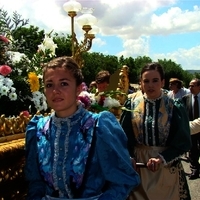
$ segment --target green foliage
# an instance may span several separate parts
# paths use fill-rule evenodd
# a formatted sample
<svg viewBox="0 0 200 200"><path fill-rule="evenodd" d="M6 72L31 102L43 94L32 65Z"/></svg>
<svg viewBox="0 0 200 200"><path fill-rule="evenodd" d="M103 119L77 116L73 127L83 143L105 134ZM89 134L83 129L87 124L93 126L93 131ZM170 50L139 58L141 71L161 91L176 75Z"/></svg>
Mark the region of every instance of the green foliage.
<svg viewBox="0 0 200 200"><path fill-rule="evenodd" d="M84 66L82 69L83 74L85 79L86 84L89 85L90 82L94 81L97 73L102 70L106 70L110 72L110 74L113 74L116 70L120 68L119 61L118 63L118 59L116 56L104 55L102 53L98 53L92 52L94 53L84 53L83 56L84 62Z"/></svg>
<svg viewBox="0 0 200 200"><path fill-rule="evenodd" d="M170 89L168 88L169 86L169 79L172 78L177 78L183 81L185 87L189 86L188 85L188 81L191 80L191 75L190 77L188 73L183 70L180 64L177 64L170 59L169 60L165 59L161 60L158 60L159 63L163 66L165 73L165 84L164 88L166 89Z"/></svg>
<svg viewBox="0 0 200 200"><path fill-rule="evenodd" d="M46 100L44 96L40 91L41 87L39 78L42 70L41 65L51 60L54 56L56 46L53 42L52 38L48 35L44 35L44 31L39 31L39 28L31 26L28 28L24 27L29 21L21 19L21 16L14 12L12 17L8 16L7 12L1 9L0 12L0 63L1 67L0 80L0 89L4 88L0 92L0 114L4 114L7 116L19 115L20 111L27 110L33 114L38 110L45 110L47 106L45 100ZM30 85L35 89L31 91ZM6 69L6 73L4 72Z"/></svg>
<svg viewBox="0 0 200 200"><path fill-rule="evenodd" d="M18 46L17 50L21 53L27 54L26 55L29 59L32 58L33 54L38 50L38 44L39 44L43 41L45 34L44 35L44 30L39 30L39 28L31 25L32 26L26 27L19 27L15 30L12 31L13 40L17 42Z"/></svg>
<svg viewBox="0 0 200 200"><path fill-rule="evenodd" d="M197 78L200 79L200 73L196 73L196 71L193 76L193 78Z"/></svg>
<svg viewBox="0 0 200 200"><path fill-rule="evenodd" d="M72 55L71 48L71 37L68 35L60 34L60 35L56 33L55 32L53 39L56 44L57 44L58 48L56 50L56 55L57 57L64 56L70 56Z"/></svg>
<svg viewBox="0 0 200 200"><path fill-rule="evenodd" d="M183 80L182 78L184 85L184 87L187 87L188 89L190 81L193 79L194 75L190 73L187 71L184 70L182 71L183 75Z"/></svg>
<svg viewBox="0 0 200 200"><path fill-rule="evenodd" d="M122 64L119 66L127 65L129 68L129 79L131 83L138 83L139 81L140 72L142 67L146 64L150 62L152 62L151 58L144 56L142 57L140 56L134 59L132 57L126 58L125 59L122 55L119 59L120 64Z"/></svg>
<svg viewBox="0 0 200 200"><path fill-rule="evenodd" d="M29 20L27 20L20 18L23 17L16 12L13 12L13 14L12 19L8 14L8 12L2 9L0 9L0 33L5 32L3 33L7 33L7 37L12 35L12 32L16 30L17 28L22 27L26 25L27 25Z"/></svg>

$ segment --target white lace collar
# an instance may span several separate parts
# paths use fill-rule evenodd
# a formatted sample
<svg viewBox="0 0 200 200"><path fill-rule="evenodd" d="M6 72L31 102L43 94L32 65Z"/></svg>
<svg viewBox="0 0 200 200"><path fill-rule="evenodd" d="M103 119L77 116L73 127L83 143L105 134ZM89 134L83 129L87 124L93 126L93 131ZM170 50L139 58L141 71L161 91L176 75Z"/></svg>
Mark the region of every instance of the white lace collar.
<svg viewBox="0 0 200 200"><path fill-rule="evenodd" d="M145 101L147 102L154 103L159 100L162 99L163 95L163 93L161 90L161 94L158 98L154 99L149 99L146 94L145 92L143 96Z"/></svg>

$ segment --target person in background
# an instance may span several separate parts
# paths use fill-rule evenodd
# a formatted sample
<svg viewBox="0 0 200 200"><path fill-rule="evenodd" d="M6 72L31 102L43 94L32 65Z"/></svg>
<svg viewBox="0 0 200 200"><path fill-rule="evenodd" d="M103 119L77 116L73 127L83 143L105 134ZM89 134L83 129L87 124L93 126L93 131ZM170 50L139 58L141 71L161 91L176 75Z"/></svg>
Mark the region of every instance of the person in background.
<svg viewBox="0 0 200 200"><path fill-rule="evenodd" d="M82 88L83 77L80 68L72 58L64 56L56 58L44 65L43 70L44 92L46 96L48 104L54 111L48 116L37 115L32 118L27 127L26 134L26 145L25 143L26 155L25 174L29 187L27 197L28 200L36 200L75 199L122 200L126 199L130 191L136 187L140 181L139 176L133 168L132 163L127 148L127 138L121 126L113 114L107 111L104 111L98 114L90 112L82 107L82 104L78 103L77 98Z"/></svg>
<svg viewBox="0 0 200 200"><path fill-rule="evenodd" d="M143 90L141 86L141 82L139 81L138 85L138 89L134 92L130 94L128 94L128 98L134 99L138 97L143 95L144 94Z"/></svg>
<svg viewBox="0 0 200 200"><path fill-rule="evenodd" d="M91 93L96 93L97 89L97 85L96 81L92 81L89 85L88 92Z"/></svg>
<svg viewBox="0 0 200 200"><path fill-rule="evenodd" d="M101 71L97 73L99 74L97 74L95 79L97 86L97 91L98 93L106 91L106 90L108 87L109 86L110 74L108 71L104 70Z"/></svg>
<svg viewBox="0 0 200 200"><path fill-rule="evenodd" d="M82 91L88 91L89 88L88 87L85 82L83 82L81 83L82 87Z"/></svg>
<svg viewBox="0 0 200 200"><path fill-rule="evenodd" d="M182 99L183 96L190 93L190 90L185 88L184 86L183 88L183 82L177 78L171 78L169 81L169 87L170 91L166 94L171 98L173 99L177 98ZM187 158L188 158L188 154L190 153L186 152L184 156Z"/></svg>
<svg viewBox="0 0 200 200"><path fill-rule="evenodd" d="M179 158L180 157L191 148L191 142L188 117L182 101L178 99L171 99L163 92L162 88L164 85L164 72L162 66L158 63L147 63L142 69L140 75L142 89L144 94L134 99L128 98L124 106L128 109L123 110L121 117L120 122L128 138L128 147L130 155L135 161L137 170L141 179L141 184L130 193L129 200L167 200L171 199L178 200L178 199L187 200L191 199L186 177L181 161ZM143 163L144 167L139 168L137 163Z"/></svg>
<svg viewBox="0 0 200 200"><path fill-rule="evenodd" d="M131 94L135 92L134 86L133 88L129 83L128 95L129 94Z"/></svg>
<svg viewBox="0 0 200 200"><path fill-rule="evenodd" d="M200 117L200 79L194 78L196 79L192 79L189 85L189 86L191 93L192 94L185 95L182 99L185 105L190 122ZM200 168L199 158L200 156L200 131L199 133L192 135L191 136L192 143L192 147L189 152L189 157L191 173L189 177L190 181L191 180L199 178Z"/></svg>
<svg viewBox="0 0 200 200"><path fill-rule="evenodd" d="M169 88L170 90L167 95L171 98L173 99L177 98L181 98L180 99L185 95L190 93L190 90L184 87L183 86L183 82L177 78L171 78L169 81Z"/></svg>

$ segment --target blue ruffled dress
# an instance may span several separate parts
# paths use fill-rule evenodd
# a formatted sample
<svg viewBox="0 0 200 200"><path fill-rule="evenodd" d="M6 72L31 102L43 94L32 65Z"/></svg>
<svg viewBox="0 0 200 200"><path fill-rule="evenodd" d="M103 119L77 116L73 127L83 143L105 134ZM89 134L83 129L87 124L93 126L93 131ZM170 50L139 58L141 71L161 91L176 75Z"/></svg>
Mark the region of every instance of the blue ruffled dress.
<svg viewBox="0 0 200 200"><path fill-rule="evenodd" d="M29 184L27 199L32 200L40 200L46 196L64 199L85 199L100 195L97 199L104 200L125 200L132 189L136 187L140 182L139 176L135 171L132 166L129 154L127 148L127 139L123 130L113 114L109 112L105 111L98 114L92 113L86 110L79 104L78 110L71 116L67 118L57 118L54 113L47 117L39 116L34 116L27 126L26 137L26 159L25 172L26 178Z"/></svg>

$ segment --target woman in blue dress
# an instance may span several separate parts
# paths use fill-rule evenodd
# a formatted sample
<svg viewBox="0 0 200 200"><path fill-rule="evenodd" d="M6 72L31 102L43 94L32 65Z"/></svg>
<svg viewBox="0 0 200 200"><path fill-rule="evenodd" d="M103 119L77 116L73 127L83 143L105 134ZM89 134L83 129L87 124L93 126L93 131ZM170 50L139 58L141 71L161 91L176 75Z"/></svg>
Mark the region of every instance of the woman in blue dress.
<svg viewBox="0 0 200 200"><path fill-rule="evenodd" d="M44 92L46 96L48 104L54 111L48 116L37 115L32 118L27 127L26 136L26 158L25 173L29 186L27 197L28 200L54 199L84 199L115 200L122 200L126 199L130 191L136 187L140 181L139 177L133 168L127 148L127 139L123 130L113 114L109 112L105 111L98 114L92 113L83 108L81 104L78 103L77 98L82 88L83 77L80 69L73 59L68 57L59 57L51 61L44 66L43 71Z"/></svg>

